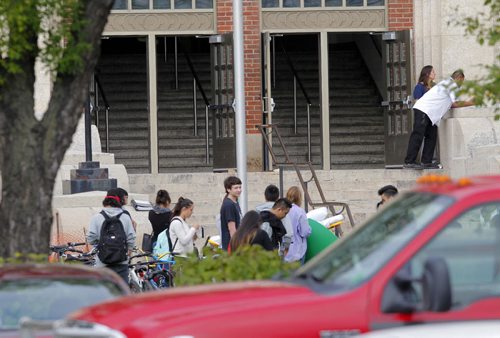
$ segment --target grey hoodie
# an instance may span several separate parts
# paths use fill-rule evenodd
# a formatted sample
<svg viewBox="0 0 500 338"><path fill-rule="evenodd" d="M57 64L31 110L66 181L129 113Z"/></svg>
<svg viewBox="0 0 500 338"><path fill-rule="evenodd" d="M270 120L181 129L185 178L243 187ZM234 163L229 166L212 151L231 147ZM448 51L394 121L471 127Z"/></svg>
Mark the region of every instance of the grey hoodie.
<svg viewBox="0 0 500 338"><path fill-rule="evenodd" d="M126 213L122 213L124 211L120 208L111 207L107 208L102 208L108 216L113 217L121 213L120 219L123 225L125 233L127 236L127 242L129 250L132 250L135 245L136 234L133 227L131 219ZM99 241L99 239L102 225L104 221L104 216L100 213L93 215L90 221L89 230L87 237L87 241L91 244L96 246ZM101 262L96 255L96 266L105 266L105 264ZM119 264L128 264L128 260L122 262Z"/></svg>
<svg viewBox="0 0 500 338"><path fill-rule="evenodd" d="M293 228L289 218L287 216L281 220L283 225L285 228L287 233L284 237L294 238L293 237ZM275 202L270 202L268 201L256 206L255 209L260 215L260 212L265 211L271 210ZM272 230L268 222L264 222L261 226L262 230L266 231L270 238L272 237Z"/></svg>

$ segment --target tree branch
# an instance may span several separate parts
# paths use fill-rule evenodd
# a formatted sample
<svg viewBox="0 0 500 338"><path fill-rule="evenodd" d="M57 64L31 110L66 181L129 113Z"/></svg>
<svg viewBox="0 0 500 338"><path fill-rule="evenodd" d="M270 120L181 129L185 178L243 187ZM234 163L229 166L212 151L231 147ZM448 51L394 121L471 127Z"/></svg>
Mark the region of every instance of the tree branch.
<svg viewBox="0 0 500 338"><path fill-rule="evenodd" d="M22 71L18 72L13 72L3 68L0 75L4 82L0 87L0 149L6 149L11 142L16 142L15 137L20 135L15 131L25 128L29 128L37 122L34 116L34 94L35 72L35 63L39 50L37 46L38 34L35 27L28 25L24 28L26 41L33 46L31 50L23 52L19 59L14 61ZM0 151L0 169L3 165L5 155L5 151ZM18 27L12 26L8 28L10 32L18 31ZM13 25L19 24L16 20L8 20Z"/></svg>
<svg viewBox="0 0 500 338"><path fill-rule="evenodd" d="M90 79L99 58L101 37L114 0L86 0L83 18L84 22L83 26L77 25L82 30L73 32L77 44L82 42L88 44L92 47L85 50L81 56L84 67L73 74L58 74L55 81L50 103L42 121L43 127L47 132L43 147L44 158L50 160L51 166L49 170L55 176L66 151L72 142L72 138L82 113L83 105L88 94Z"/></svg>

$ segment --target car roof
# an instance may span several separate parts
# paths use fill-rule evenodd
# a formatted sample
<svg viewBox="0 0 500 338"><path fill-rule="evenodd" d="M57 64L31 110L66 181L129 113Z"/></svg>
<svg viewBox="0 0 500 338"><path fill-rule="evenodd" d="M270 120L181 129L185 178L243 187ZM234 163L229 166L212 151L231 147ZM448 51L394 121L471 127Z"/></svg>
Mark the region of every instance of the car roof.
<svg viewBox="0 0 500 338"><path fill-rule="evenodd" d="M54 279L62 279L66 278L71 279L80 278L102 280L107 280L119 285L123 290L128 290L128 286L126 284L118 275L106 268L97 268L74 264L61 264L57 263L37 264L29 264L10 264L0 265L0 281L37 278Z"/></svg>
<svg viewBox="0 0 500 338"><path fill-rule="evenodd" d="M460 199L480 193L486 192L491 193L500 198L500 175L482 176L476 176L451 180L448 176L442 175L426 175L417 180L418 184L415 190L422 192L428 192L447 195ZM499 194L494 194L498 192Z"/></svg>

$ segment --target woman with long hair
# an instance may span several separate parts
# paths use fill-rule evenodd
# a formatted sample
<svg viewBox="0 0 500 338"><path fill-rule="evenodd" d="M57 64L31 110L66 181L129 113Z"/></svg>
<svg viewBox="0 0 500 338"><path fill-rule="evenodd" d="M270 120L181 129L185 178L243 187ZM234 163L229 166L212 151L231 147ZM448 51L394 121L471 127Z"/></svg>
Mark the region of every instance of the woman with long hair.
<svg viewBox="0 0 500 338"><path fill-rule="evenodd" d="M253 245L261 245L264 249L269 251L273 250L273 246L269 237L265 231L260 228L262 221L261 223L260 215L256 211L252 210L245 214L241 221L240 225L237 230L231 238L229 246L231 252L235 252L239 248L244 246Z"/></svg>
<svg viewBox="0 0 500 338"><path fill-rule="evenodd" d="M186 255L194 251L194 241L196 238L196 232L200 227L200 225L190 225L185 221L192 215L194 208L194 204L190 199L179 197L173 211L173 216L170 224L169 233L173 248L170 250L178 255Z"/></svg>
<svg viewBox="0 0 500 338"><path fill-rule="evenodd" d="M412 134L418 133L423 133L424 149L429 148L424 144L435 145L438 137L438 126L431 123L427 123L427 115L417 110L413 110L414 114L414 122ZM425 65L422 69L417 83L413 92L413 97L416 103L434 84L435 72L432 65ZM407 155L405 158L403 167L409 169L423 169L422 165L416 162L418 150L417 153L410 151L410 142L408 148ZM424 126L424 130L419 130Z"/></svg>
<svg viewBox="0 0 500 338"><path fill-rule="evenodd" d="M286 262L299 261L304 264L305 259L305 255L307 248L307 237L309 237L311 233L311 228L308 222L306 213L300 206L302 203L302 193L297 186L291 186L287 192L286 197L292 203L292 207L288 213L288 217L292 225L293 233L293 238L288 251L285 257Z"/></svg>
<svg viewBox="0 0 500 338"><path fill-rule="evenodd" d="M170 208L171 200L169 194L166 190L160 189L157 193L155 203L153 209L149 211L148 218L152 226L153 234L152 239L152 243L156 242L159 234L165 230L169 227L172 216L172 212Z"/></svg>
<svg viewBox="0 0 500 338"><path fill-rule="evenodd" d="M421 98L434 84L435 77L435 73L434 69L432 65L427 65L422 68L418 81L418 82L415 87L413 93L413 97L415 101Z"/></svg>

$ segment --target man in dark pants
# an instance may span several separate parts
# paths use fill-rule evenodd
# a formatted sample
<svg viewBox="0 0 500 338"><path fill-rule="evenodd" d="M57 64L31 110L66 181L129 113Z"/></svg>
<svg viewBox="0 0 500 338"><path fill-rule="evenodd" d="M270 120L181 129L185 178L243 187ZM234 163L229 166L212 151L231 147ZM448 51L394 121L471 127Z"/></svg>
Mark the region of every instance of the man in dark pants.
<svg viewBox="0 0 500 338"><path fill-rule="evenodd" d="M413 108L414 114L414 127L409 142L404 167L410 169L439 169L443 167L438 163L433 163L432 161L437 139L437 126L442 118L450 108L458 108L471 106L475 105L473 99L466 101L457 101L456 92L463 82L465 77L462 70L456 70L450 78L442 81L433 87L417 101ZM416 160L421 144L425 140L421 160L422 164L417 164Z"/></svg>
<svg viewBox="0 0 500 338"><path fill-rule="evenodd" d="M224 180L224 186L226 193L220 210L221 232L222 249L226 251L228 250L228 246L231 238L234 234L239 226L242 215L240 207L238 203L238 199L241 193L242 183L238 177L230 176Z"/></svg>

